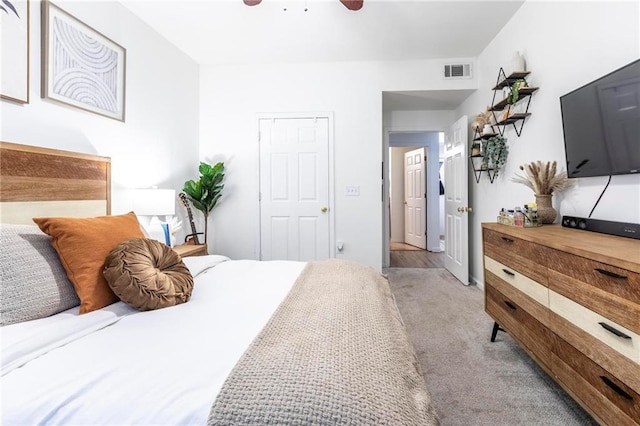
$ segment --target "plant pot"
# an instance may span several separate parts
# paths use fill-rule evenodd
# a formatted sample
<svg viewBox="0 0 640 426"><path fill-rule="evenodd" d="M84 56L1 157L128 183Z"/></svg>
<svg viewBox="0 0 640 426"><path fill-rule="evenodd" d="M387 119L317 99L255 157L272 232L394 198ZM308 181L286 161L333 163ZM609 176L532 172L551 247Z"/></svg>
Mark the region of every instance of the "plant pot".
<svg viewBox="0 0 640 426"><path fill-rule="evenodd" d="M537 214L539 222L543 224L550 224L554 223L557 217L557 213L556 209L552 205L552 194L535 194L535 196L537 207Z"/></svg>

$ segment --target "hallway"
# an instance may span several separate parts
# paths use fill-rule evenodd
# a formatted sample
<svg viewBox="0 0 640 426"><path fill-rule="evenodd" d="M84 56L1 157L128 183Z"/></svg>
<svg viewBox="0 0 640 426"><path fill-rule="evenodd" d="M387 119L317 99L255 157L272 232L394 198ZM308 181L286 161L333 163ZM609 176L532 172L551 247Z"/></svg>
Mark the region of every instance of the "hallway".
<svg viewBox="0 0 640 426"><path fill-rule="evenodd" d="M424 250L402 243L391 243L390 252L390 267L409 268L444 268L444 252L431 252Z"/></svg>

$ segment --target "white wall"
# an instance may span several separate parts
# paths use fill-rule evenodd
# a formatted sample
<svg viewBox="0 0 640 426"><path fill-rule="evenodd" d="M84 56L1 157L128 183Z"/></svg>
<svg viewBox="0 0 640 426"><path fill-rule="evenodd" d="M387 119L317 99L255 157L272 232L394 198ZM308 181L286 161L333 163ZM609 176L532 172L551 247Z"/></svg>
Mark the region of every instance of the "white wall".
<svg viewBox="0 0 640 426"><path fill-rule="evenodd" d="M568 92L640 57L639 2L537 2L527 1L478 58L478 90L456 112L456 116L467 115L470 120L490 103L499 68L508 66L514 51L518 50L524 53L530 75L528 79L531 85L541 87L532 98L529 111L532 115L525 123L521 137L517 137L512 129L507 132L509 151L509 157L505 168L491 185L484 174L478 185L470 174L470 202L474 210L470 218L471 279L482 282L481 222L494 222L499 208L520 205L534 200L532 191L524 185L514 183L509 180L518 170L519 165L538 160L547 161L555 160L564 167L565 161L559 97ZM592 217L605 220L640 223L640 175L615 176ZM554 196L554 204L560 215L573 215L587 217L607 181L606 177L577 179L577 186Z"/></svg>
<svg viewBox="0 0 640 426"><path fill-rule="evenodd" d="M0 101L1 132L0 137L4 141L94 154L112 157L112 214L124 213L132 208L130 195L126 188L155 186L180 190L185 180L197 177L199 117L198 110L199 66L118 3L113 1L95 2L57 1L56 4L85 23L126 48L126 122L121 122L40 98L40 1L31 0L30 21L30 104L22 105L4 100ZM177 206L176 213L183 214L181 207Z"/></svg>
<svg viewBox="0 0 640 426"><path fill-rule="evenodd" d="M258 258L259 233L257 113L330 111L334 113L335 215L335 239L344 241L344 251L338 256L358 261L380 269L382 264L382 230L381 165L383 154L382 92L387 91L473 88L475 80L443 81L440 69L446 60L432 61L337 63L214 67L203 67L201 71L201 158L224 160L228 166L224 198L214 212L210 237L213 242L213 250L235 258ZM349 185L360 186L360 197L344 197L344 188Z"/></svg>

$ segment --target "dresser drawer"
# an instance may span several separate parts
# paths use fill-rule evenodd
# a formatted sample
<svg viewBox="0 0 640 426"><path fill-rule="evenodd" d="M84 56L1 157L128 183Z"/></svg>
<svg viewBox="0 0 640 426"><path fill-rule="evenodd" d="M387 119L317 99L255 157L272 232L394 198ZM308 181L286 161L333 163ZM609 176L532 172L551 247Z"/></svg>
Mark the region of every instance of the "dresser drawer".
<svg viewBox="0 0 640 426"><path fill-rule="evenodd" d="M578 256L561 252L553 249L548 259L550 267L548 273L550 289L575 301L631 330L636 333L640 334L640 274L607 265Z"/></svg>
<svg viewBox="0 0 640 426"><path fill-rule="evenodd" d="M515 270L541 284L547 287L546 248L537 244L491 230L484 228L483 233L484 254Z"/></svg>
<svg viewBox="0 0 640 426"><path fill-rule="evenodd" d="M490 257L484 256L485 270L492 272L495 275L515 288L519 290L533 299L543 306L548 308L549 302L549 293L548 288L530 278L514 269Z"/></svg>
<svg viewBox="0 0 640 426"><path fill-rule="evenodd" d="M640 364L640 336L634 332L615 322L610 319L599 314L552 290L549 290L549 302L551 310L576 326L604 343L613 349L636 363Z"/></svg>
<svg viewBox="0 0 640 426"><path fill-rule="evenodd" d="M637 393L640 393L640 364L623 355L603 342L567 320L563 317L553 312L549 312L550 331L564 340L577 349L594 362L618 378Z"/></svg>
<svg viewBox="0 0 640 426"><path fill-rule="evenodd" d="M552 270L580 281L640 305L640 274L630 271L605 264L579 256L549 248L550 252L548 259L548 267Z"/></svg>
<svg viewBox="0 0 640 426"><path fill-rule="evenodd" d="M525 310L532 316L544 325L549 327L548 292L548 288L540 284L499 262L485 255L484 261L485 265L485 283L487 283Z"/></svg>
<svg viewBox="0 0 640 426"><path fill-rule="evenodd" d="M494 319L540 363L550 370L551 350L550 332L541 322L537 320L524 309L516 302L499 291L489 283L485 282L485 309Z"/></svg>
<svg viewBox="0 0 640 426"><path fill-rule="evenodd" d="M552 334L553 344L552 366L551 367L553 374L599 418L607 424L612 425L632 425L640 423L640 395L607 371L603 369L561 338Z"/></svg>

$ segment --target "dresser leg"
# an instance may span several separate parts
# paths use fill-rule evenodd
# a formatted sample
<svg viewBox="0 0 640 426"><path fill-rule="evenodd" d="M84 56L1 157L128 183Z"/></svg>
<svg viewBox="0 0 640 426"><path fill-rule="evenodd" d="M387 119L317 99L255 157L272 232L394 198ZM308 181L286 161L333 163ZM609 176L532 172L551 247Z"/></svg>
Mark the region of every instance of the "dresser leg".
<svg viewBox="0 0 640 426"><path fill-rule="evenodd" d="M491 342L495 342L495 339L498 331L505 331L504 329L500 327L500 325L496 322L494 322L493 328L491 336Z"/></svg>

